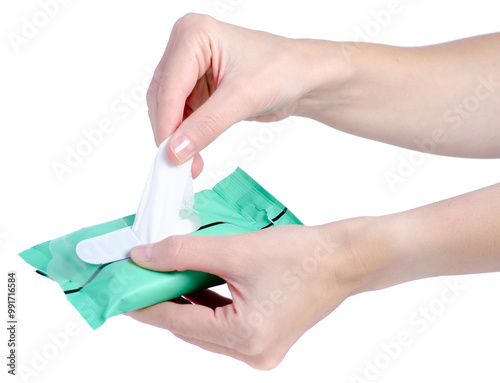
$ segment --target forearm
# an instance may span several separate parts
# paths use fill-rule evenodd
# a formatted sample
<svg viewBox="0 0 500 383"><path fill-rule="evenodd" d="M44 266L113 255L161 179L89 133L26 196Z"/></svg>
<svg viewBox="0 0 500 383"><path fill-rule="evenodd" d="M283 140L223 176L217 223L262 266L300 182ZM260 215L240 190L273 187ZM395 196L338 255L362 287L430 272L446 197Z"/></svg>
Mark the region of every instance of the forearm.
<svg viewBox="0 0 500 383"><path fill-rule="evenodd" d="M346 43L306 40L296 41L313 63L311 81L317 85L298 103L295 114L312 118L338 129L364 137L412 149L447 155L470 157L500 157L500 112L500 33L496 33L432 46L413 48L404 48L372 44Z"/></svg>
<svg viewBox="0 0 500 383"><path fill-rule="evenodd" d="M356 292L383 288L404 282L434 276L479 273L500 271L500 187L500 183L492 186L436 203L411 210L382 217L370 218L361 238L353 253L361 260L363 271L358 273Z"/></svg>

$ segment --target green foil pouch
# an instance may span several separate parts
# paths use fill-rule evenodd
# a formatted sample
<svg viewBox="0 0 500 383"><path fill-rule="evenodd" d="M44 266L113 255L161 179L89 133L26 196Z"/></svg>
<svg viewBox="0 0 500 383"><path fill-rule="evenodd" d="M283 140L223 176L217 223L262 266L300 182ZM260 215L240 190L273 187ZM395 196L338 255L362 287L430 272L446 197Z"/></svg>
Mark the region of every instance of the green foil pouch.
<svg viewBox="0 0 500 383"><path fill-rule="evenodd" d="M123 313L152 305L203 289L224 283L222 279L216 276L198 271L168 272L160 272L143 269L127 259L101 264L92 264L84 261L76 254L76 247L81 241L132 226L136 215L130 215L113 221L84 228L59 238L42 243L20 253L21 257L41 274L57 282L61 287L67 298L93 329L100 327L108 318ZM193 210L201 221L201 227L190 235L218 235L235 234L256 231L275 225L294 224L302 223L282 204L242 170L239 168L209 190L204 190L195 194Z"/></svg>

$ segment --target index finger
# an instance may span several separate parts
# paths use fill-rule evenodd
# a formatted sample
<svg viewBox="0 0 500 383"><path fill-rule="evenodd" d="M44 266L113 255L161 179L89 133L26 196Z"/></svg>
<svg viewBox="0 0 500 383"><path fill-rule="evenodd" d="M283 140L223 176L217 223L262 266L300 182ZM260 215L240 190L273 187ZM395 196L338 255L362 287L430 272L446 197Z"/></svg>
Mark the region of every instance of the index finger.
<svg viewBox="0 0 500 383"><path fill-rule="evenodd" d="M150 118L157 146L174 132L183 120L186 101L193 90L198 80L209 68L211 64L210 44L198 36L190 32L189 28L182 26L183 17L175 25L163 57L157 67L148 91L147 98Z"/></svg>
<svg viewBox="0 0 500 383"><path fill-rule="evenodd" d="M192 305L178 304L168 301L141 309L129 312L128 315L138 321L168 330L175 334L226 347L232 345L226 341L227 335L235 331L236 318L234 316L235 311L232 304L216 308L215 310L202 305Z"/></svg>

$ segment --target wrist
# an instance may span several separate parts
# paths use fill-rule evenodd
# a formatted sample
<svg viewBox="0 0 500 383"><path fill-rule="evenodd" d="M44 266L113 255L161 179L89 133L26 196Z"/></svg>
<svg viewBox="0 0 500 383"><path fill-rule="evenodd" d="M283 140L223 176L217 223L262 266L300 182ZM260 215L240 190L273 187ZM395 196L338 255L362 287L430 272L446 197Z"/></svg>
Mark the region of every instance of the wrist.
<svg viewBox="0 0 500 383"><path fill-rule="evenodd" d="M382 270L388 266L390 256L382 250L385 246L385 241L382 236L383 232L379 227L378 217L357 217L318 226L319 232L318 241L320 248L327 257L322 256L319 258L328 260L322 266L324 280L323 284L327 286L327 291L334 295L339 294L345 298L358 293L375 289L375 285L379 282L378 277L383 274ZM328 300L335 301L331 296Z"/></svg>
<svg viewBox="0 0 500 383"><path fill-rule="evenodd" d="M297 102L294 115L313 119L322 122L332 117L325 117L337 112L341 105L345 106L349 92L349 85L353 80L355 72L355 67L352 63L346 43L341 43L321 40L305 39L294 40L297 57L301 71L300 76L304 79L303 94Z"/></svg>
<svg viewBox="0 0 500 383"><path fill-rule="evenodd" d="M378 290L412 280L438 275L435 269L435 260L419 250L419 244L411 237L415 235L412 223L401 213L392 215L377 217L361 217L324 225L327 231L334 230L338 232L340 224L341 245L335 259L335 264L332 270L334 279L338 280L339 285L344 286L346 296L354 295L363 292Z"/></svg>
<svg viewBox="0 0 500 383"><path fill-rule="evenodd" d="M446 259L440 253L438 244L440 235L422 221L422 213L416 210L383 216L363 218L358 230L350 230L349 235L349 250L347 254L351 259L357 272L351 272L353 281L352 294L382 289L409 281L446 274Z"/></svg>
<svg viewBox="0 0 500 383"><path fill-rule="evenodd" d="M356 270L353 288L353 294L381 289L401 283L411 279L407 273L409 269L409 259L397 244L401 242L402 230L390 216L382 216L376 217L363 218L367 222L357 231L351 231L349 234L350 251L347 253L354 263Z"/></svg>

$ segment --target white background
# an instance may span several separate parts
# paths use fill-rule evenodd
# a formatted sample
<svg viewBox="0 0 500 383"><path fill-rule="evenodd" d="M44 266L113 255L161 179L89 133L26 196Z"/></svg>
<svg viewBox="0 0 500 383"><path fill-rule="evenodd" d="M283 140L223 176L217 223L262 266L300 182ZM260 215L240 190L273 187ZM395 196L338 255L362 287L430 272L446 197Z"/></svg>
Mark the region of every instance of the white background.
<svg viewBox="0 0 500 383"><path fill-rule="evenodd" d="M359 40L356 31L370 28L372 42L409 46L422 45L498 31L499 2L492 0L459 1L401 0L401 11L377 29L374 13L387 8L389 1L266 1L262 0L130 1L69 1L44 21L39 1L21 1L2 1L0 8L1 43L0 80L0 159L2 180L0 204L1 268L0 301L6 301L6 271L15 270L18 274L18 370L22 364L37 374L23 380L38 382L139 381L267 382L284 381L350 382L361 381L394 382L462 382L499 380L500 274L494 274L418 281L348 299L340 308L304 335L289 352L282 364L271 372L260 372L225 356L216 355L180 341L166 331L143 325L123 316L113 318L93 332L65 298L57 284L39 276L16 255L34 245L81 228L134 213L155 151L144 98L128 110L114 111L123 94L145 95L140 88L164 51L173 22L188 12L208 13L230 23L292 37L304 37L337 40ZM204 151L205 171L195 183L198 190L211 186L237 163L286 205L306 224L319 224L359 215L382 215L423 205L498 182L499 161L458 159L428 156L392 191L384 177L385 172L396 172L401 161L409 158L412 152L344 134L310 120L292 119L285 130L269 134L271 127L255 123L239 123ZM52 167L54 162L64 163L68 148L74 148L85 138L82 131L95 129L107 117L116 125L81 163L59 180ZM20 34L26 19L47 23L16 50L9 40L9 33ZM424 329L411 323L420 307L445 307ZM411 335L412 343L391 357L385 354L381 345L393 342L402 331ZM448 279L465 287L451 304L440 305L438 301ZM54 349L52 337L65 331L68 324L77 328L44 364L39 355ZM254 159L238 147L247 147L250 136L256 136L265 146ZM365 375L367 364L376 362L384 367L379 374ZM1 333L2 356L7 352L7 331ZM231 4L224 13L214 7L219 4ZM3 382L7 368L2 361L1 373ZM8 379L23 382L20 376Z"/></svg>

